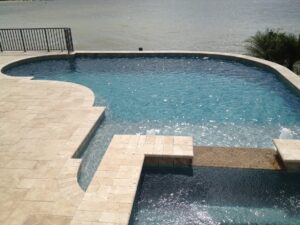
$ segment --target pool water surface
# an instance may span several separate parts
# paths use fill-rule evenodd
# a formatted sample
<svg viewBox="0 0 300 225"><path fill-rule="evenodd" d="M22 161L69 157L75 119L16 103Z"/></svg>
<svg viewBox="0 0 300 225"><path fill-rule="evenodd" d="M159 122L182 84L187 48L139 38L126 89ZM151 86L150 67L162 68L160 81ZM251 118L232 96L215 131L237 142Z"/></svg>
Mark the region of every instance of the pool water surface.
<svg viewBox="0 0 300 225"><path fill-rule="evenodd" d="M282 130L287 130L295 138L300 138L300 102L299 96L280 80L275 73L250 64L246 64L236 61L203 57L97 57L78 56L60 59L48 59L20 64L6 70L5 73L16 76L34 76L34 79L68 81L81 84L90 88L95 94L95 106L106 106L105 117L83 154L81 169L80 183L83 188L87 187L111 139L114 134L150 134L173 135L186 135L193 136L195 145L242 147L273 147L272 139L280 137Z"/></svg>
<svg viewBox="0 0 300 225"><path fill-rule="evenodd" d="M300 173L268 171L264 170L213 168L200 167L191 169L166 169L144 168L132 213L130 225L284 225L300 225Z"/></svg>

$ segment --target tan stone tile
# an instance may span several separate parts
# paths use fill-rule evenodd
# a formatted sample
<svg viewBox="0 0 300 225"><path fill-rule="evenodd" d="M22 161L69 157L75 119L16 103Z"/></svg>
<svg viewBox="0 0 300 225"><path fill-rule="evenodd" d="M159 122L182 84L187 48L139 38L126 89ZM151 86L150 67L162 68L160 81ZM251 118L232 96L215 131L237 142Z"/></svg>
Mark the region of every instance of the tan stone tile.
<svg viewBox="0 0 300 225"><path fill-rule="evenodd" d="M55 225L67 225L71 223L71 218L69 217L64 216L46 215L29 215L23 225Z"/></svg>
<svg viewBox="0 0 300 225"><path fill-rule="evenodd" d="M119 223L124 223L124 224L128 223L129 219L129 215L127 213L113 212L102 212L100 217L99 222L114 223L118 224Z"/></svg>
<svg viewBox="0 0 300 225"><path fill-rule="evenodd" d="M95 222L78 221L72 221L71 225L119 225L114 223L109 223Z"/></svg>
<svg viewBox="0 0 300 225"><path fill-rule="evenodd" d="M110 193L115 194L130 194L135 193L136 189L136 186L126 186L128 187L124 186L126 187L122 186L112 186L111 189Z"/></svg>
<svg viewBox="0 0 300 225"><path fill-rule="evenodd" d="M131 213L133 205L133 203L124 203L120 202L118 203L119 205L118 211L124 213Z"/></svg>
<svg viewBox="0 0 300 225"><path fill-rule="evenodd" d="M63 198L62 198L55 202L54 207L52 213L54 215L60 215L73 217L74 216L77 209L78 209L78 204L80 203L75 204L75 202L71 199L72 200L67 200Z"/></svg>
<svg viewBox="0 0 300 225"><path fill-rule="evenodd" d="M0 162L0 168L2 168L6 167L6 165L11 161L10 157L9 159L4 159L2 158Z"/></svg>
<svg viewBox="0 0 300 225"><path fill-rule="evenodd" d="M89 211L77 210L77 211L74 216L73 220L75 221L79 221L94 222L101 222L100 220L101 216L101 212L95 211Z"/></svg>
<svg viewBox="0 0 300 225"><path fill-rule="evenodd" d="M25 179L20 179L20 181L17 186L17 188L32 188L36 181L36 179L31 179L23 178Z"/></svg>
<svg viewBox="0 0 300 225"><path fill-rule="evenodd" d="M8 208L4 209L0 209L0 223L3 224L4 224L4 222L9 216L12 212L13 210L13 208Z"/></svg>
<svg viewBox="0 0 300 225"><path fill-rule="evenodd" d="M164 145L163 154L166 155L173 155L173 146L175 146L170 144L166 144Z"/></svg>
<svg viewBox="0 0 300 225"><path fill-rule="evenodd" d="M174 136L174 145L187 145L192 146L193 144L192 139L191 137L183 136Z"/></svg>
<svg viewBox="0 0 300 225"><path fill-rule="evenodd" d="M164 136L156 136L155 141L155 145L163 145L164 143Z"/></svg>
<svg viewBox="0 0 300 225"><path fill-rule="evenodd" d="M144 136L141 136L139 137L138 146L143 146L145 144L146 140L146 136L142 135Z"/></svg>
<svg viewBox="0 0 300 225"><path fill-rule="evenodd" d="M162 144L155 144L154 148L152 152L153 155L163 155L164 145Z"/></svg>
<svg viewBox="0 0 300 225"><path fill-rule="evenodd" d="M128 144L128 146L135 147L138 145L139 141L140 135L131 135L130 140Z"/></svg>
<svg viewBox="0 0 300 225"><path fill-rule="evenodd" d="M59 192L52 192L48 190L44 189L40 189L34 188L36 189L30 189L25 197L25 199L23 200L30 201L49 201L49 202L58 200L60 196Z"/></svg>
<svg viewBox="0 0 300 225"><path fill-rule="evenodd" d="M135 195L135 190L133 193L119 194L110 194L108 198L108 201L111 202L120 203L124 203L133 204Z"/></svg>
<svg viewBox="0 0 300 225"><path fill-rule="evenodd" d="M138 182L136 179L127 179L121 178L123 179L113 179L113 186L136 186Z"/></svg>
<svg viewBox="0 0 300 225"><path fill-rule="evenodd" d="M129 178L133 179L134 178L139 177L141 171L141 167L137 166L125 166L121 165L118 170L118 172L116 178L121 178L119 179L125 178Z"/></svg>
<svg viewBox="0 0 300 225"><path fill-rule="evenodd" d="M180 145L174 145L173 148L173 154L177 156L181 156L184 155L185 147L186 146Z"/></svg>
<svg viewBox="0 0 300 225"><path fill-rule="evenodd" d="M3 224L4 225L23 225L24 223L27 219L29 215L26 211L20 210L22 209L16 208L18 209L14 209L7 219L5 221Z"/></svg>
<svg viewBox="0 0 300 225"><path fill-rule="evenodd" d="M156 141L156 136L154 135L147 135L146 137L145 144L149 144L154 145Z"/></svg>
<svg viewBox="0 0 300 225"><path fill-rule="evenodd" d="M100 200L94 201L96 200L90 201L86 201L84 199L80 205L79 210L88 211L97 211L101 212L108 211L119 211L119 204L114 202L110 202L106 200Z"/></svg>
<svg viewBox="0 0 300 225"><path fill-rule="evenodd" d="M164 145L173 145L174 143L174 137L172 136L164 136Z"/></svg>
<svg viewBox="0 0 300 225"><path fill-rule="evenodd" d="M152 154L154 150L154 144L144 144L141 148L140 152L141 151L145 153L143 154Z"/></svg>
<svg viewBox="0 0 300 225"><path fill-rule="evenodd" d="M4 166L7 168L12 168L21 169L23 168L28 169L32 169L37 165L37 161L25 160L10 160L12 161L8 161L10 162Z"/></svg>
<svg viewBox="0 0 300 225"><path fill-rule="evenodd" d="M98 191L100 192L89 192L85 193L84 197L83 198L84 201L107 201L108 197L108 195L109 193L102 192Z"/></svg>

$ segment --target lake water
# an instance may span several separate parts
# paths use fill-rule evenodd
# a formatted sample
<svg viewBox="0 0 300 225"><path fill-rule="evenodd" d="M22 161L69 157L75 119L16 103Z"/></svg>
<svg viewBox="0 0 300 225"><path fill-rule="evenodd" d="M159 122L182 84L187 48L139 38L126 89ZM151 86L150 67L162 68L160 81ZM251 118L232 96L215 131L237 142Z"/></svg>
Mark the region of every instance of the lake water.
<svg viewBox="0 0 300 225"><path fill-rule="evenodd" d="M200 50L244 53L244 40L259 30L263 30L268 27L281 29L288 32L300 33L300 0L169 0L108 0L54 0L52 1L15 2L0 2L0 27L4 28L15 27L45 27L62 26L71 27L73 32L75 48L79 50L136 50L141 45L146 50Z"/></svg>

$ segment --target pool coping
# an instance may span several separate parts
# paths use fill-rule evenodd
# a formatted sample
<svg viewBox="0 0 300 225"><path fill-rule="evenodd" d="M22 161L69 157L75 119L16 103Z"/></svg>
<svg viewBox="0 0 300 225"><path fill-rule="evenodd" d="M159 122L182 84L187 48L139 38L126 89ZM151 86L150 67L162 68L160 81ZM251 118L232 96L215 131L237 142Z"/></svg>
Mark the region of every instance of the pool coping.
<svg viewBox="0 0 300 225"><path fill-rule="evenodd" d="M0 64L0 75L0 79L5 79L14 80L18 82L31 82L38 86L41 83L47 83L53 85L61 86L62 89L67 88L75 89L90 99L88 104L84 107L98 109L92 106L95 98L94 93L88 88L82 85L67 82L53 81L46 81L40 82L36 80L31 80L33 77L14 77L3 74L3 70L8 67L26 61L40 60L42 58L72 57L78 55L88 55L92 56L96 55L107 56L185 56L212 57L236 60L257 65L269 69L278 74L293 87L300 92L300 78L291 71L284 67L275 63L253 57L237 54L197 51L77 51L69 55L64 53L39 53L35 55L31 55L31 53L22 54L14 56L9 56L12 58L8 62ZM96 189L94 184L99 185L99 180L102 177L95 175L88 189L86 195L78 189L77 179L74 179L75 171L77 175L80 159L72 159L71 157L75 154L77 149L81 146L103 113L105 109L98 107L100 111L95 114L99 115L93 119L93 123L78 136L76 148L74 147L73 152L68 151L69 156L65 165L61 171L62 176L65 180L61 181L62 189L67 191L60 193L66 197L69 195L69 200L72 201L72 194L71 190L77 194L76 199L77 210L73 210L72 214L62 215L63 216L71 217L72 225L89 224L93 221L93 224L125 224L130 215L136 188L134 189L134 195L130 194L130 208L127 204L126 211L122 211L122 216L120 217L116 213L111 214L111 212L104 211L99 218L96 208L90 206L97 207L97 204L92 203L82 206L83 199L88 200L93 200L95 194L85 196L89 193L94 193L95 189L99 190L99 186ZM300 158L300 147L296 149L295 155L295 145L291 145L290 143L298 140L280 140L280 145L277 140L273 140L275 145L283 160L291 161L290 156L293 156L292 162L299 162ZM178 157L182 157L186 156L191 157L191 153L189 149L184 155L169 154ZM90 217L82 216L87 211L85 207L90 208ZM138 165L143 165L144 158L137 161ZM100 163L97 172L101 173L101 169L104 164ZM124 172L118 172L118 174L129 175ZM141 166L137 169L139 175L141 170ZM7 221L11 222L12 218L9 217ZM157 156L165 156L167 155L159 154ZM43 199L34 199L35 201L39 200L43 201ZM2 55L0 53L0 63ZM65 189L65 184L69 185ZM110 189L105 186L105 190ZM54 216L58 217L57 212ZM113 147L110 149L119 149ZM48 214L52 215L54 214L49 212ZM72 180L69 176L73 176ZM102 200L101 205L104 205ZM89 218L88 221L84 218ZM11 215L15 216L13 212ZM103 191L105 193L111 193ZM108 210L114 210L112 208ZM109 199L107 195L107 200Z"/></svg>

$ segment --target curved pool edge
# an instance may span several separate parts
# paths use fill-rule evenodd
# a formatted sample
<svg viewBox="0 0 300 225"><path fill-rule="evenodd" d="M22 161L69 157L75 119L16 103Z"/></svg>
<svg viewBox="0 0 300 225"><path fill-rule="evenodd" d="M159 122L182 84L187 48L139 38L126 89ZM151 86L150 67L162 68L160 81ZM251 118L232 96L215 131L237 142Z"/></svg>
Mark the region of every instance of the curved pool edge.
<svg viewBox="0 0 300 225"><path fill-rule="evenodd" d="M99 180L100 176L94 177L92 181L93 186L89 186L89 193L85 194L80 188L77 182L77 176L81 161L80 159L71 159L70 156L74 154L75 148L83 143L88 134L92 129L91 124L95 124L96 118L90 120L88 126L78 130L77 134L73 135L73 139L68 143L69 147L69 151L63 153L65 157L68 154L68 159L63 166L58 175L55 176L59 183L60 196L68 200L68 203L56 200L55 205L58 210L54 210L56 215L66 216L70 217L73 222L80 221L84 222L94 218L92 214L85 214L88 211L94 212L96 206L94 197L104 197L106 193L105 185L100 185ZM263 60L243 55L222 53L177 51L161 52L102 52L92 52L74 52L71 56L84 54L85 55L104 55L108 56L119 55L135 55L139 56L146 55L172 55L211 56L217 57L230 58L254 63L261 66L265 66L275 71L291 84L299 91L300 83L299 77L287 69L277 64ZM117 197L111 201L113 202L122 197L120 202L116 205L124 203L123 212L118 211L111 212L104 209L100 214L100 218L105 222L113 222L117 221L127 225L127 220L131 210L131 204L135 194L136 188L136 182L132 187L130 199L126 198L122 190L118 188L119 192L114 193ZM32 84L38 84L46 86L55 87L59 89L70 88L74 91L82 92L86 93L87 99L91 98L91 94L87 94L90 90L84 86L67 82L53 81L46 81L30 80L22 78L14 78L1 73L0 79L9 80L23 85ZM65 54L43 54L45 55L20 57L0 65L1 71L8 66L12 66L22 62L34 60L38 60L42 58L71 57ZM48 196L37 194L30 187L28 192L34 192L26 197L28 201L43 202L54 196L53 193L48 193ZM61 209L65 209L66 204L71 204L73 207L71 211ZM84 106L86 108L92 108L97 109L97 107L92 107L92 103L88 99L88 105ZM107 170L114 167L108 159ZM102 174L100 166L106 171L101 162L97 172ZM123 175L128 175L128 168L124 167ZM29 176L36 176L41 174L34 172ZM44 160L50 159L48 155L44 155ZM124 183L120 182L120 187L124 187ZM100 201L99 207L104 204ZM143 162L139 158L138 163ZM23 210L20 207L15 210ZM72 110L73 106L67 109ZM104 191L102 194L97 191ZM62 180L57 179L62 176ZM127 205L126 201L131 201ZM72 148L73 154L70 154ZM50 173L46 175L44 176L52 175ZM115 155L112 157L116 160Z"/></svg>
<svg viewBox="0 0 300 225"><path fill-rule="evenodd" d="M294 89L300 93L300 78L294 73L285 67L280 65L276 63L246 55L231 53L216 52L202 51L75 51L70 54L62 53L50 53L36 55L32 56L32 55L23 56L1 65L0 66L1 75L8 78L17 79L31 79L31 77L18 77L18 78L6 75L2 72L11 67L21 63L37 61L43 59L70 58L70 57L83 56L121 57L144 57L142 56L155 57L159 56L161 57L165 56L176 57L184 56L197 57L211 57L224 59L237 61L238 62L247 63L270 70L278 75ZM43 81L46 82L52 82L65 85L64 84L72 86L77 86L82 89L86 89L85 91L93 95L93 103L95 99L94 93L90 89L83 85L77 84L71 82L53 81ZM276 140L273 140L274 144L277 149L279 145L276 144ZM285 142L282 139L281 142Z"/></svg>

